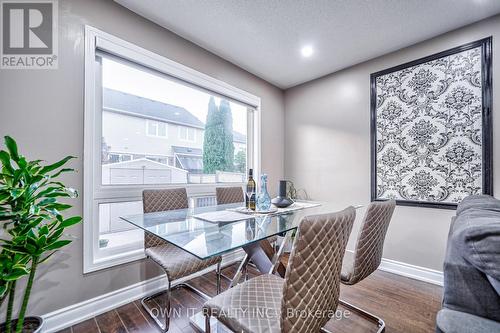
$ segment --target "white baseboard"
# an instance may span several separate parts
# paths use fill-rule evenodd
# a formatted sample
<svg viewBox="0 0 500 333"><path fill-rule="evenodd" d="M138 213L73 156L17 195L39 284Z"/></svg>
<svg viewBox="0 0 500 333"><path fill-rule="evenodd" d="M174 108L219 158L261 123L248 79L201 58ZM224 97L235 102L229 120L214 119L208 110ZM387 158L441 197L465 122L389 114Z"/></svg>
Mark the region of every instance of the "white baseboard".
<svg viewBox="0 0 500 333"><path fill-rule="evenodd" d="M379 267L380 270L411 278L414 279L441 286L443 286L443 272L423 267L413 265L388 259L383 258L380 266Z"/></svg>
<svg viewBox="0 0 500 333"><path fill-rule="evenodd" d="M43 332L48 333L52 333L93 317L130 302L166 288L166 280L164 276L159 276L91 299L55 311L41 316L45 319ZM384 271L426 282L442 286L443 284L443 273L438 271L405 263L383 258L379 269ZM243 250L239 250L223 256L223 264L226 265L241 260L244 254ZM181 283L200 275L204 274L214 268L210 268L182 279L176 280L175 284Z"/></svg>
<svg viewBox="0 0 500 333"><path fill-rule="evenodd" d="M418 280L436 285L443 286L443 272L419 266L417 266L389 259L383 258L378 269L384 271ZM353 250L347 250L345 251L353 253Z"/></svg>
<svg viewBox="0 0 500 333"><path fill-rule="evenodd" d="M68 327L128 303L132 301L163 290L167 287L165 276L163 275L131 285L91 299L60 309L42 316L44 319L43 333L52 333ZM227 265L235 262L241 260L244 254L243 250L238 250L223 256L222 264ZM207 269L181 279L175 280L174 285L184 282L213 270L211 267Z"/></svg>

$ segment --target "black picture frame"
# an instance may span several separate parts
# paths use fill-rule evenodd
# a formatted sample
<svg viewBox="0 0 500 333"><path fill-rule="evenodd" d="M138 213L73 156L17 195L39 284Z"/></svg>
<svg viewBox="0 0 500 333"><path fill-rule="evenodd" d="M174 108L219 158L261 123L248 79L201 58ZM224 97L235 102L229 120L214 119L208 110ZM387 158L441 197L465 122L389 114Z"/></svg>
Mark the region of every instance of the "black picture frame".
<svg viewBox="0 0 500 333"><path fill-rule="evenodd" d="M377 77L421 64L458 53L479 47L481 47L482 97L482 193L485 194L493 195L493 155L492 110L492 36L462 45L428 56L396 66L370 74L370 98L371 124L370 128L371 146L371 201L386 200L377 198L377 123L377 90L376 81ZM395 200L397 204L403 206L409 206L448 209L456 209L457 204L453 203L445 203L425 201Z"/></svg>

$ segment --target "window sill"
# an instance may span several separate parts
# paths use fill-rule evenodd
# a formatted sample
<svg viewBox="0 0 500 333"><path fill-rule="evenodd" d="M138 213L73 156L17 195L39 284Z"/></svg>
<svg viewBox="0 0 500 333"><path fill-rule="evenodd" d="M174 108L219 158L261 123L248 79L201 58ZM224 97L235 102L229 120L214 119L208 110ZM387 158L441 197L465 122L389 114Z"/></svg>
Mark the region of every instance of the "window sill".
<svg viewBox="0 0 500 333"><path fill-rule="evenodd" d="M124 264L139 260L146 258L145 254L143 249L139 249L137 250L129 251L118 254L112 256L108 256L104 258L97 259L90 263L86 263L84 269L84 274L90 273L115 266Z"/></svg>

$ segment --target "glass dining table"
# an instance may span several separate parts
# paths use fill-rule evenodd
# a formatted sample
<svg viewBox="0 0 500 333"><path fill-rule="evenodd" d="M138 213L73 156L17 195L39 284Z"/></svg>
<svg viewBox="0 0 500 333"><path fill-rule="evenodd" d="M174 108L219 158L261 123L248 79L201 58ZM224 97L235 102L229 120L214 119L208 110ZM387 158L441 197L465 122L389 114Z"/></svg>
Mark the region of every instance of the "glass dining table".
<svg viewBox="0 0 500 333"><path fill-rule="evenodd" d="M269 214L239 214L238 219L230 222L217 220L217 212L223 213L234 211L244 204L241 203L175 210L126 216L120 218L139 228L152 233L179 248L201 259L205 259L242 249L246 252L230 284L230 288L240 281L243 272L250 261L261 273L272 274L276 272L280 263L279 259L282 254L289 239L303 217L310 215L339 211L345 207L334 204L302 201L295 203L287 209L281 209ZM274 255L269 255L263 247L265 240L275 236L280 236L284 237L278 250ZM191 322L200 330L203 326L203 316L196 318L191 317ZM209 221L199 218L208 215L214 216Z"/></svg>

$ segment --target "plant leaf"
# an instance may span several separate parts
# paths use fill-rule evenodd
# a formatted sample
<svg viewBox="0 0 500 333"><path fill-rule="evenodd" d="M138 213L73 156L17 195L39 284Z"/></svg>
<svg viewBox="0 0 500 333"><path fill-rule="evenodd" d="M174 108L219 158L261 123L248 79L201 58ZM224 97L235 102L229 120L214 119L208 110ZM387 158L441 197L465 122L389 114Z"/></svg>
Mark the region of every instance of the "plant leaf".
<svg viewBox="0 0 500 333"><path fill-rule="evenodd" d="M51 176L52 178L56 178L57 177L61 174L67 172L71 172L76 170L72 168L64 168L60 170Z"/></svg>
<svg viewBox="0 0 500 333"><path fill-rule="evenodd" d="M13 281L17 280L21 277L28 274L28 272L26 269L20 268L14 268L11 272L3 277L6 281Z"/></svg>
<svg viewBox="0 0 500 333"><path fill-rule="evenodd" d="M61 227L56 229L55 230L49 237L49 238L48 242L51 243L57 240L62 234L64 230L65 229Z"/></svg>
<svg viewBox="0 0 500 333"><path fill-rule="evenodd" d="M13 160L17 162L19 159L18 149L17 144L14 139L9 136L5 136L4 139L5 141L5 145L9 151L10 155L12 159Z"/></svg>
<svg viewBox="0 0 500 333"><path fill-rule="evenodd" d="M41 174L45 174L54 170L57 169L65 164L70 160L75 158L77 157L71 156L66 156L66 157L59 161L50 165L46 166L45 166L41 169L39 173Z"/></svg>
<svg viewBox="0 0 500 333"><path fill-rule="evenodd" d="M0 162L1 162L3 166L3 170L4 170L2 174L6 174L5 175L10 177L13 175L14 171L14 170L10 162L10 156L8 152L2 150L1 152L0 150Z"/></svg>
<svg viewBox="0 0 500 333"><path fill-rule="evenodd" d="M42 235L38 238L37 242L37 246L40 247L44 247L46 244L47 240L47 236L46 235Z"/></svg>
<svg viewBox="0 0 500 333"><path fill-rule="evenodd" d="M66 228L73 225L78 223L81 222L82 218L79 216L75 216L70 218L69 218L65 220L61 223L61 227Z"/></svg>
<svg viewBox="0 0 500 333"><path fill-rule="evenodd" d="M55 250L63 247L71 243L71 240L60 240L56 241L51 244L50 244L43 249L45 250Z"/></svg>
<svg viewBox="0 0 500 333"><path fill-rule="evenodd" d="M56 251L54 251L52 252L43 258L44 259L39 260L39 264L43 263L49 259L50 257L56 253Z"/></svg>

